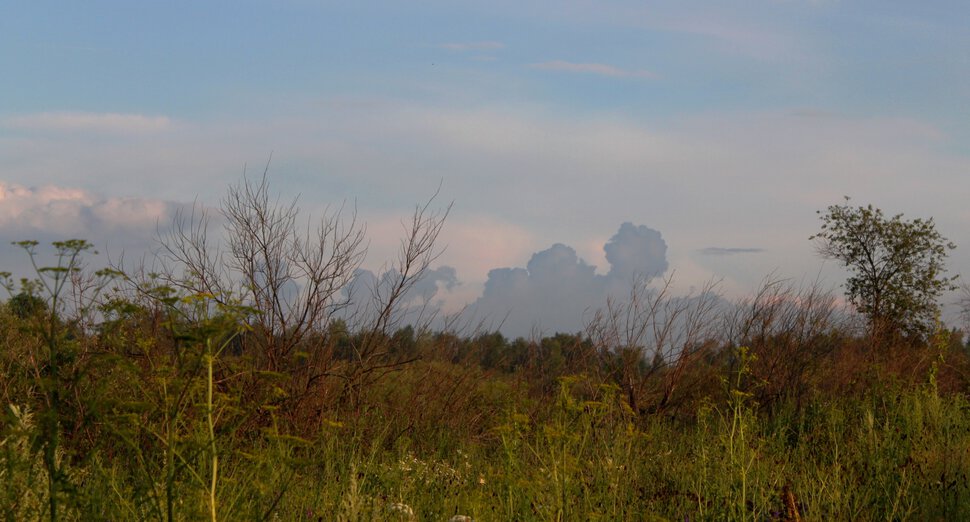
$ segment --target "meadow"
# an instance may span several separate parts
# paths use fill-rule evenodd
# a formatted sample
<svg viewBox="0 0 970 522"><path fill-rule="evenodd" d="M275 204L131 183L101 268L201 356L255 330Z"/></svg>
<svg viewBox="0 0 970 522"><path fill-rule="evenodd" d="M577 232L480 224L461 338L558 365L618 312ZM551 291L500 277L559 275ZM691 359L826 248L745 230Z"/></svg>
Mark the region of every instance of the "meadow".
<svg viewBox="0 0 970 522"><path fill-rule="evenodd" d="M967 349L958 336L944 332L926 342L874 347L864 338L826 327L805 337L776 323L738 345L702 339L677 364L647 359L583 333L510 341L495 333L465 337L404 327L380 340L385 361L408 361L357 387L343 376L355 360L350 354L368 333L350 333L339 320L295 350L291 367L266 371L250 346L240 317L229 312L191 321L173 310L199 307L209 296L171 296L158 308L112 299L101 307L112 311L102 322L88 327L53 316L43 302L12 298L0 312L4 413L0 446L0 505L5 520L59 520L448 520L459 514L477 520L955 520L970 517L970 403L966 400Z"/></svg>
<svg viewBox="0 0 970 522"><path fill-rule="evenodd" d="M578 332L510 339L459 317L437 318L406 296L435 259L434 241L448 211L417 206L391 279L372 291L363 307L341 300L341 291L358 264L362 234L351 222L325 221L311 241L293 239L293 207L272 207L262 186L242 185L224 210L243 229L266 232L232 237L226 257L208 256L203 228L182 220L165 240L162 270L89 269L83 260L92 247L80 239L55 243L51 249L31 241L18 244L34 263L35 275L19 281L4 275L10 297L0 308L0 512L5 520L452 520L970 520L970 352L961 331L939 325L923 333L875 334L829 290L769 278L752 296L728 303L711 285L690 296L671 296L669 283L633 282L628 298L610 301ZM297 280L304 292L287 292Z"/></svg>

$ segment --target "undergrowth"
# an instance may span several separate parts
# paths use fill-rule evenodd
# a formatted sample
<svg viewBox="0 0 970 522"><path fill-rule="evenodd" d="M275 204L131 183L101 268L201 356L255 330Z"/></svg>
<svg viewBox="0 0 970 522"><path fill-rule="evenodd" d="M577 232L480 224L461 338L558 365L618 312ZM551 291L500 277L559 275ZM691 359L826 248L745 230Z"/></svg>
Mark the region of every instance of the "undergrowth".
<svg viewBox="0 0 970 522"><path fill-rule="evenodd" d="M285 313L274 323L237 293L213 293L154 274L136 280L114 269L87 274L80 257L91 246L82 241L55 243L56 264L17 284L4 277L12 298L0 307L0 517L8 521L35 520L451 520L970 520L970 412L967 350L959 336L942 328L930 339L904 339L885 347L832 321L831 301L810 292L762 291L764 299L737 307L729 334L719 335L692 303L655 296L636 318L646 324L635 337L615 335L622 309L592 333L508 341L498 333L465 335L395 323L394 297L375 320L354 328L338 317L288 330ZM669 309L695 319L688 335L647 343L678 326L648 311ZM20 244L36 261L36 242Z"/></svg>

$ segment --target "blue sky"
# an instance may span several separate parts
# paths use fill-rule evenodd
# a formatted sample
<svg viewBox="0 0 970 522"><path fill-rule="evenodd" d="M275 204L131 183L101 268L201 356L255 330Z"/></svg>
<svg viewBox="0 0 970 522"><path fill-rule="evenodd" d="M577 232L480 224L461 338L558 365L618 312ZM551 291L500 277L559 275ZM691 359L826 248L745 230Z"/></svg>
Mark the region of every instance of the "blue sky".
<svg viewBox="0 0 970 522"><path fill-rule="evenodd" d="M641 117L662 118L687 113L812 105L858 114L916 113L957 129L964 120L951 109L966 97L967 61L966 7L959 3L935 2L929 6L908 2L822 2L809 1L630 3L536 2L524 7L517 2L458 3L452 2L387 3L271 2L34 2L6 10L2 25L3 61L8 71L1 84L9 112L87 109L96 112L154 112L182 118L196 118L240 111L243 102L263 106L291 96L323 96L349 93L410 99L433 103L478 103L537 100L577 111L616 111ZM581 76L570 80L528 69L530 65L555 61L605 64L627 71L649 71L657 81L611 81Z"/></svg>
<svg viewBox="0 0 970 522"><path fill-rule="evenodd" d="M260 172L272 153L271 182L283 195L298 195L309 212L350 199L370 226L374 268L395 246L400 218L442 184L442 198L455 203L442 262L454 266L461 284L446 299L454 305L477 298L492 268L526 266L532 254L562 242L603 275L610 269L602 248L625 221L662 232L670 268L685 289L717 276L728 294L743 295L769 272L810 280L820 273L837 286L842 272L814 256L808 237L819 225L814 212L846 196L911 216L935 216L942 233L963 247L952 254L951 273L970 272L967 196L970 190L970 6L957 2L726 1L722 2L321 2L293 0L216 2L26 2L6 7L0 21L0 221L0 240L81 234L116 250L147 248L156 220L165 221L173 207L196 199L212 205L246 168ZM17 253L0 251L0 261L13 264Z"/></svg>

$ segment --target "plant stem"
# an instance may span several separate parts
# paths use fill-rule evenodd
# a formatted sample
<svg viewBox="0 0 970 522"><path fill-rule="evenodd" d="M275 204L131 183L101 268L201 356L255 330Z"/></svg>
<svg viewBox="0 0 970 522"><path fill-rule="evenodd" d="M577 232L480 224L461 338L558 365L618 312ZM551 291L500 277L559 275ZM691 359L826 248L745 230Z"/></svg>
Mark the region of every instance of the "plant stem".
<svg viewBox="0 0 970 522"><path fill-rule="evenodd" d="M207 365L207 420L209 435L209 441L211 456L211 477L209 497L210 509L210 518L212 522L216 522L217 518L216 511L216 489L218 473L218 456L216 450L216 445L214 431L213 400L213 369L214 357L212 353L211 339L207 339L206 344L207 353L206 357Z"/></svg>

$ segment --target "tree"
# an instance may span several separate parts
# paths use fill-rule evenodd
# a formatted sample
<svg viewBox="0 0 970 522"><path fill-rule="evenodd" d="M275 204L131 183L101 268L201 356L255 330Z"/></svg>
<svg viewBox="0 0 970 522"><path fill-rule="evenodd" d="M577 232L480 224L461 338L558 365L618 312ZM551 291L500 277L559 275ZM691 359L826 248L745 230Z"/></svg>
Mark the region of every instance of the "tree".
<svg viewBox="0 0 970 522"><path fill-rule="evenodd" d="M940 312L937 299L943 292L957 289L953 283L956 277L945 277L945 257L956 246L938 232L932 219L904 220L901 213L887 219L881 210L872 206L850 207L847 196L843 204L829 206L826 212L818 211L822 222L821 231L809 238L818 242L817 251L823 257L839 261L853 273L847 280L845 286L848 300L859 312L867 317L871 334L879 336L899 334L924 335L931 329Z"/></svg>
<svg viewBox="0 0 970 522"><path fill-rule="evenodd" d="M26 291L21 291L8 300L7 305L11 312L20 319L25 319L33 316L39 313L46 313L47 309L47 302L33 293Z"/></svg>

